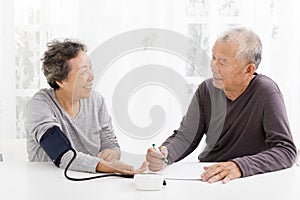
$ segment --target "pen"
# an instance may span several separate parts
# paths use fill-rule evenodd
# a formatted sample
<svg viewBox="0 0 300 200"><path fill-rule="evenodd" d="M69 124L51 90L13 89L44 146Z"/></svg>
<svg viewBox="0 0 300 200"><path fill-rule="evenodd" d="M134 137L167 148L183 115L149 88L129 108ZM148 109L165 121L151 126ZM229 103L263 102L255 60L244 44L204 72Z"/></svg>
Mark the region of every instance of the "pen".
<svg viewBox="0 0 300 200"><path fill-rule="evenodd" d="M168 161L166 157L163 157L162 159L165 163L166 164L168 165ZM153 144L152 143L152 147L157 151L159 151L155 146L157 145Z"/></svg>

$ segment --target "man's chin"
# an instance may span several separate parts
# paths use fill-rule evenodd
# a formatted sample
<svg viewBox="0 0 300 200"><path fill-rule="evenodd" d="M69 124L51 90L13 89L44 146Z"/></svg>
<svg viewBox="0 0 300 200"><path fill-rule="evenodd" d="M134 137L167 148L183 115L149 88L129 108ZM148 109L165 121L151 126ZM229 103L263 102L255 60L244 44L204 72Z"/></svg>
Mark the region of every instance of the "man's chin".
<svg viewBox="0 0 300 200"><path fill-rule="evenodd" d="M220 81L213 81L213 86L216 88L223 90L224 86L223 83L218 82Z"/></svg>

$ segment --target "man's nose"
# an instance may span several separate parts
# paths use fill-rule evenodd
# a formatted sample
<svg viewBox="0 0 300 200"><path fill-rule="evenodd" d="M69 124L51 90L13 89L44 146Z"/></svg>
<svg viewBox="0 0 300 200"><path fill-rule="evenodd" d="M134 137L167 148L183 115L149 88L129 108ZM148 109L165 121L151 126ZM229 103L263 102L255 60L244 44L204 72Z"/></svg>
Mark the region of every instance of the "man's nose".
<svg viewBox="0 0 300 200"><path fill-rule="evenodd" d="M219 66L216 60L212 60L211 63L211 70L214 72L219 72Z"/></svg>

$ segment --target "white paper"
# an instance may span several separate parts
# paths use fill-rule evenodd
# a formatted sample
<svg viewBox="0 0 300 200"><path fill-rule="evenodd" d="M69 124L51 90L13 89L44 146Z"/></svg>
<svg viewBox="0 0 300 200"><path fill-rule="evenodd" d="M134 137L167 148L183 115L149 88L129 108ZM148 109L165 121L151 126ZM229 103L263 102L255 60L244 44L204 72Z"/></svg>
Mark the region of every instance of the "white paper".
<svg viewBox="0 0 300 200"><path fill-rule="evenodd" d="M211 163L191 162L179 162L168 166L162 171L163 176L164 174L165 179L187 180L201 180L201 178L200 176L204 171L203 167L212 165L215 163Z"/></svg>

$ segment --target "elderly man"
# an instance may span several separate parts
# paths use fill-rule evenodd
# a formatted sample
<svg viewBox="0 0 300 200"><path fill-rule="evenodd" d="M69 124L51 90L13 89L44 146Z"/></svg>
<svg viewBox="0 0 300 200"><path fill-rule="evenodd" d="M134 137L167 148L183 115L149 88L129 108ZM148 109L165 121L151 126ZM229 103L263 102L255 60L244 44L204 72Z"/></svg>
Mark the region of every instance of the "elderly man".
<svg viewBox="0 0 300 200"><path fill-rule="evenodd" d="M64 134L71 144L77 155L70 168L75 171L96 172L117 172L123 174L130 175L142 172L147 169L147 163L145 162L140 169L136 170L132 167L124 163L118 161L120 157L120 148L112 127L111 119L107 111L103 97L98 93L92 90L93 81L94 77L91 63L87 56L85 45L76 41L66 40L62 42L58 41L54 41L47 44L48 48L42 59L43 63L43 71L48 83L52 87L49 89L43 89L36 93L31 99L28 104L27 111L27 120L26 124L28 157L30 161L51 161L49 153L45 152L60 152L56 149L63 148L60 135ZM57 166L65 168L72 157L72 151L67 151L54 162ZM44 144L51 144L50 147L42 144L43 138L50 138L51 133L55 135L54 141L49 142Z"/></svg>
<svg viewBox="0 0 300 200"><path fill-rule="evenodd" d="M217 162L219 163L204 168L204 172L200 175L203 181L210 183L221 180L225 183L233 179L283 169L292 166L296 155L296 148L292 139L285 107L282 95L276 83L266 76L259 74L255 72L259 65L261 60L262 45L258 36L253 32L244 28L235 28L226 32L215 41L212 51L211 69L214 77L200 84L183 119L179 128L160 146L160 151L156 151L152 148L148 149L146 159L149 163L149 168L154 171L162 170L166 165L162 158L167 158L170 164L180 160L192 152L198 145L205 133L207 146L198 158L200 162Z"/></svg>

